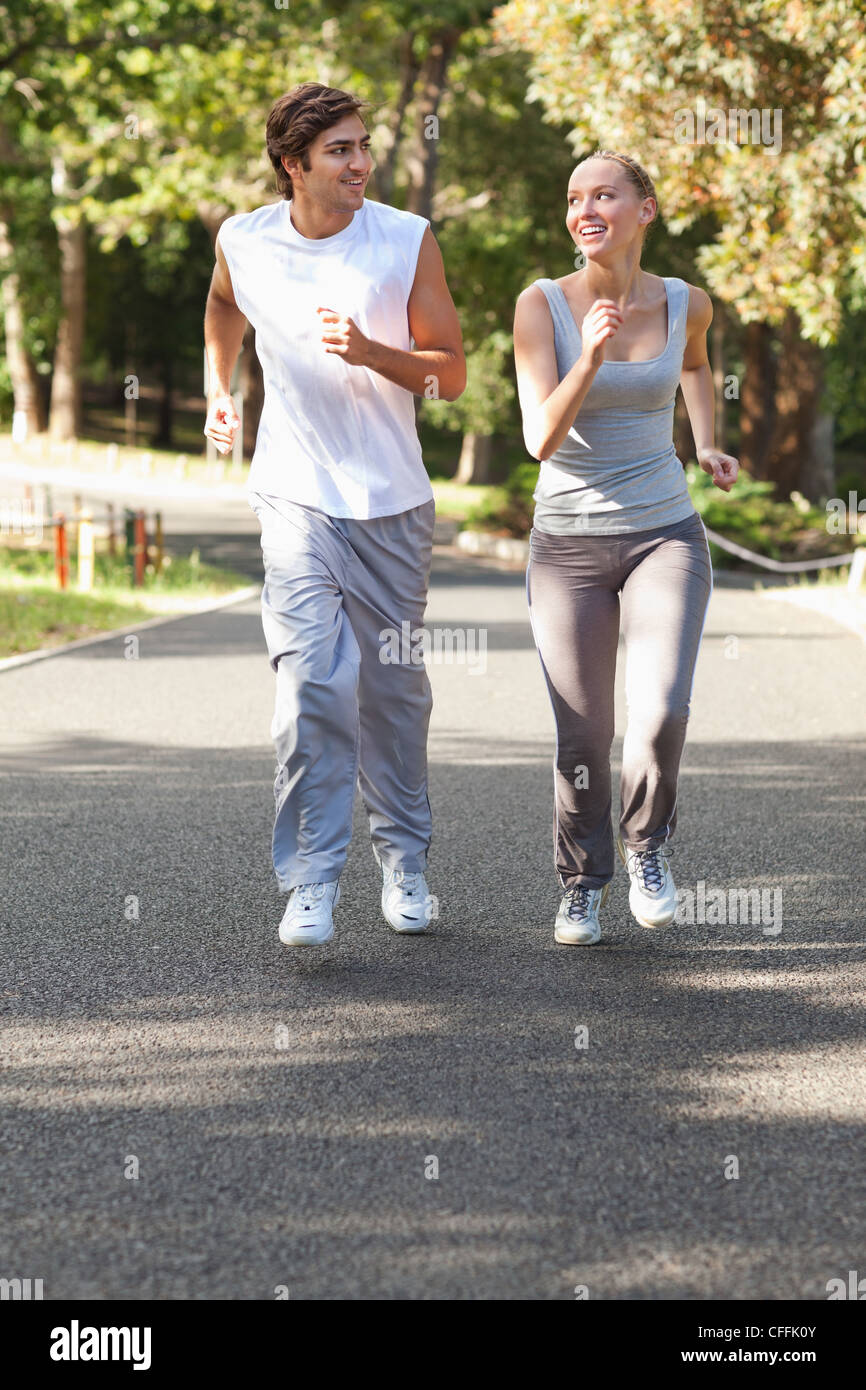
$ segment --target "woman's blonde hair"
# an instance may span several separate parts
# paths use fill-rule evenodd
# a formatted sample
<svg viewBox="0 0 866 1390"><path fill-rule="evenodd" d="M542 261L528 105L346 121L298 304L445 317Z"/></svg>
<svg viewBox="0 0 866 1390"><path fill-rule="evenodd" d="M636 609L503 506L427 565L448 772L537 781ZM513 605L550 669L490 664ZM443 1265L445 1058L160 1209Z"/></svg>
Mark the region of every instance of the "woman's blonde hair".
<svg viewBox="0 0 866 1390"><path fill-rule="evenodd" d="M659 201L653 180L641 164L630 156L621 154L611 150L597 149L580 161L581 165L589 159L597 158L617 161L626 169L630 183L641 198L652 197L656 204L656 212L652 220L644 229L644 238L659 215Z"/></svg>

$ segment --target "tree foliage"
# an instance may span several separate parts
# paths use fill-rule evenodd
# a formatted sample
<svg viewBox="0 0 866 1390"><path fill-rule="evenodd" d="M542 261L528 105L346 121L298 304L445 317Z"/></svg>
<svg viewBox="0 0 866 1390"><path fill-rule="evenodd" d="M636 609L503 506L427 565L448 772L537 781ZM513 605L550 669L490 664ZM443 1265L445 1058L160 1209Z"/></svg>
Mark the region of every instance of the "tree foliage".
<svg viewBox="0 0 866 1390"><path fill-rule="evenodd" d="M618 0L603 6L592 0L511 0L495 15L494 30L502 42L513 43L532 58L529 100L542 102L547 119L569 126L574 147L602 145L635 154L653 175L670 230L677 233L710 211L718 226L714 236L698 253L698 262L714 294L734 305L741 320L781 324L788 310L797 312L805 336L825 346L839 334L843 299L861 306L866 298L866 103L866 28L861 0L742 0L736 7L718 0ZM724 142L691 143L679 137L678 112L701 110L781 112L783 135L778 154L767 145L733 140L729 121Z"/></svg>

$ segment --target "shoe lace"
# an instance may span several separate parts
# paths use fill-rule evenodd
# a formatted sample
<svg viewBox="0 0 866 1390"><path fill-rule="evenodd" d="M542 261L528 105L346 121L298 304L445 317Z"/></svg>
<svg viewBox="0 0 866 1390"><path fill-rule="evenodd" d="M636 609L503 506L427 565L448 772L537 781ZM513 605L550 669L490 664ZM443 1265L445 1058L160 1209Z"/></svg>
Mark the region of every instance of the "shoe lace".
<svg viewBox="0 0 866 1390"><path fill-rule="evenodd" d="M573 920L582 920L588 917L589 913L590 897L591 890L585 884L576 884L566 890L564 900L566 917Z"/></svg>
<svg viewBox="0 0 866 1390"><path fill-rule="evenodd" d="M666 868L661 846L645 851L636 851L632 854L635 870L642 891L655 892L660 891L664 885L666 874ZM668 847L665 852L670 855L673 851Z"/></svg>
<svg viewBox="0 0 866 1390"><path fill-rule="evenodd" d="M300 885L295 891L296 895L295 900L296 906L302 910L310 910L324 897L325 889L325 883Z"/></svg>
<svg viewBox="0 0 866 1390"><path fill-rule="evenodd" d="M418 872L408 872L401 869L390 870L388 876L388 886L400 886L405 896L410 897L420 895L422 874Z"/></svg>

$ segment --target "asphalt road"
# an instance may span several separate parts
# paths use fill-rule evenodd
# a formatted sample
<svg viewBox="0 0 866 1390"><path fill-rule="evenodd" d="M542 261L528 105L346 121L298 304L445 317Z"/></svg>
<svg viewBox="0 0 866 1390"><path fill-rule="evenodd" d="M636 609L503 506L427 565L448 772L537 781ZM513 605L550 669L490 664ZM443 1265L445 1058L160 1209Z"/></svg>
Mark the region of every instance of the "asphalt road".
<svg viewBox="0 0 866 1390"><path fill-rule="evenodd" d="M143 631L138 660L127 660L117 639L0 674L2 809L2 1110L0 1192L4 1276L43 1279L46 1299L271 1299L282 1285L293 1299L573 1299L579 1285L594 1299L825 1299L827 1281L864 1268L864 852L866 644L822 617L719 583L711 602L695 684L672 868L679 887L781 889L784 921L777 935L753 921L643 931L628 915L626 872L619 866L597 948L557 947L552 934L558 897L551 840L553 722L527 620L523 575L438 553L427 626L485 629L487 666L432 664L431 799L436 823L428 881L440 904L435 929L420 939L391 934L378 912L379 879L359 806L334 941L321 951L289 952L276 939L282 905L270 869L272 687L256 601Z"/></svg>

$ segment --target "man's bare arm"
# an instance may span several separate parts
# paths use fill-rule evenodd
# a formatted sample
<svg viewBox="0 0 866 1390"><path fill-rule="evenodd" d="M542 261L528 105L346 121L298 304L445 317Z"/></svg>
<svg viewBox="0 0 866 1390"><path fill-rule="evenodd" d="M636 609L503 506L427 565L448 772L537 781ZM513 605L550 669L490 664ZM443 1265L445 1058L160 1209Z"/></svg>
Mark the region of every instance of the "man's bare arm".
<svg viewBox="0 0 866 1390"><path fill-rule="evenodd" d="M231 376L241 347L247 319L237 305L226 261L217 236L216 247L216 262L206 305L204 331L209 376L208 413L204 432L223 454L231 449L235 433L240 423L230 393Z"/></svg>
<svg viewBox="0 0 866 1390"><path fill-rule="evenodd" d="M324 306L320 309L325 350L339 353L348 364L366 366L415 394L456 401L466 386L466 365L459 322L446 280L441 252L428 227L422 240L415 276L407 307L409 328L416 347L411 352L397 349L367 338L351 320Z"/></svg>

